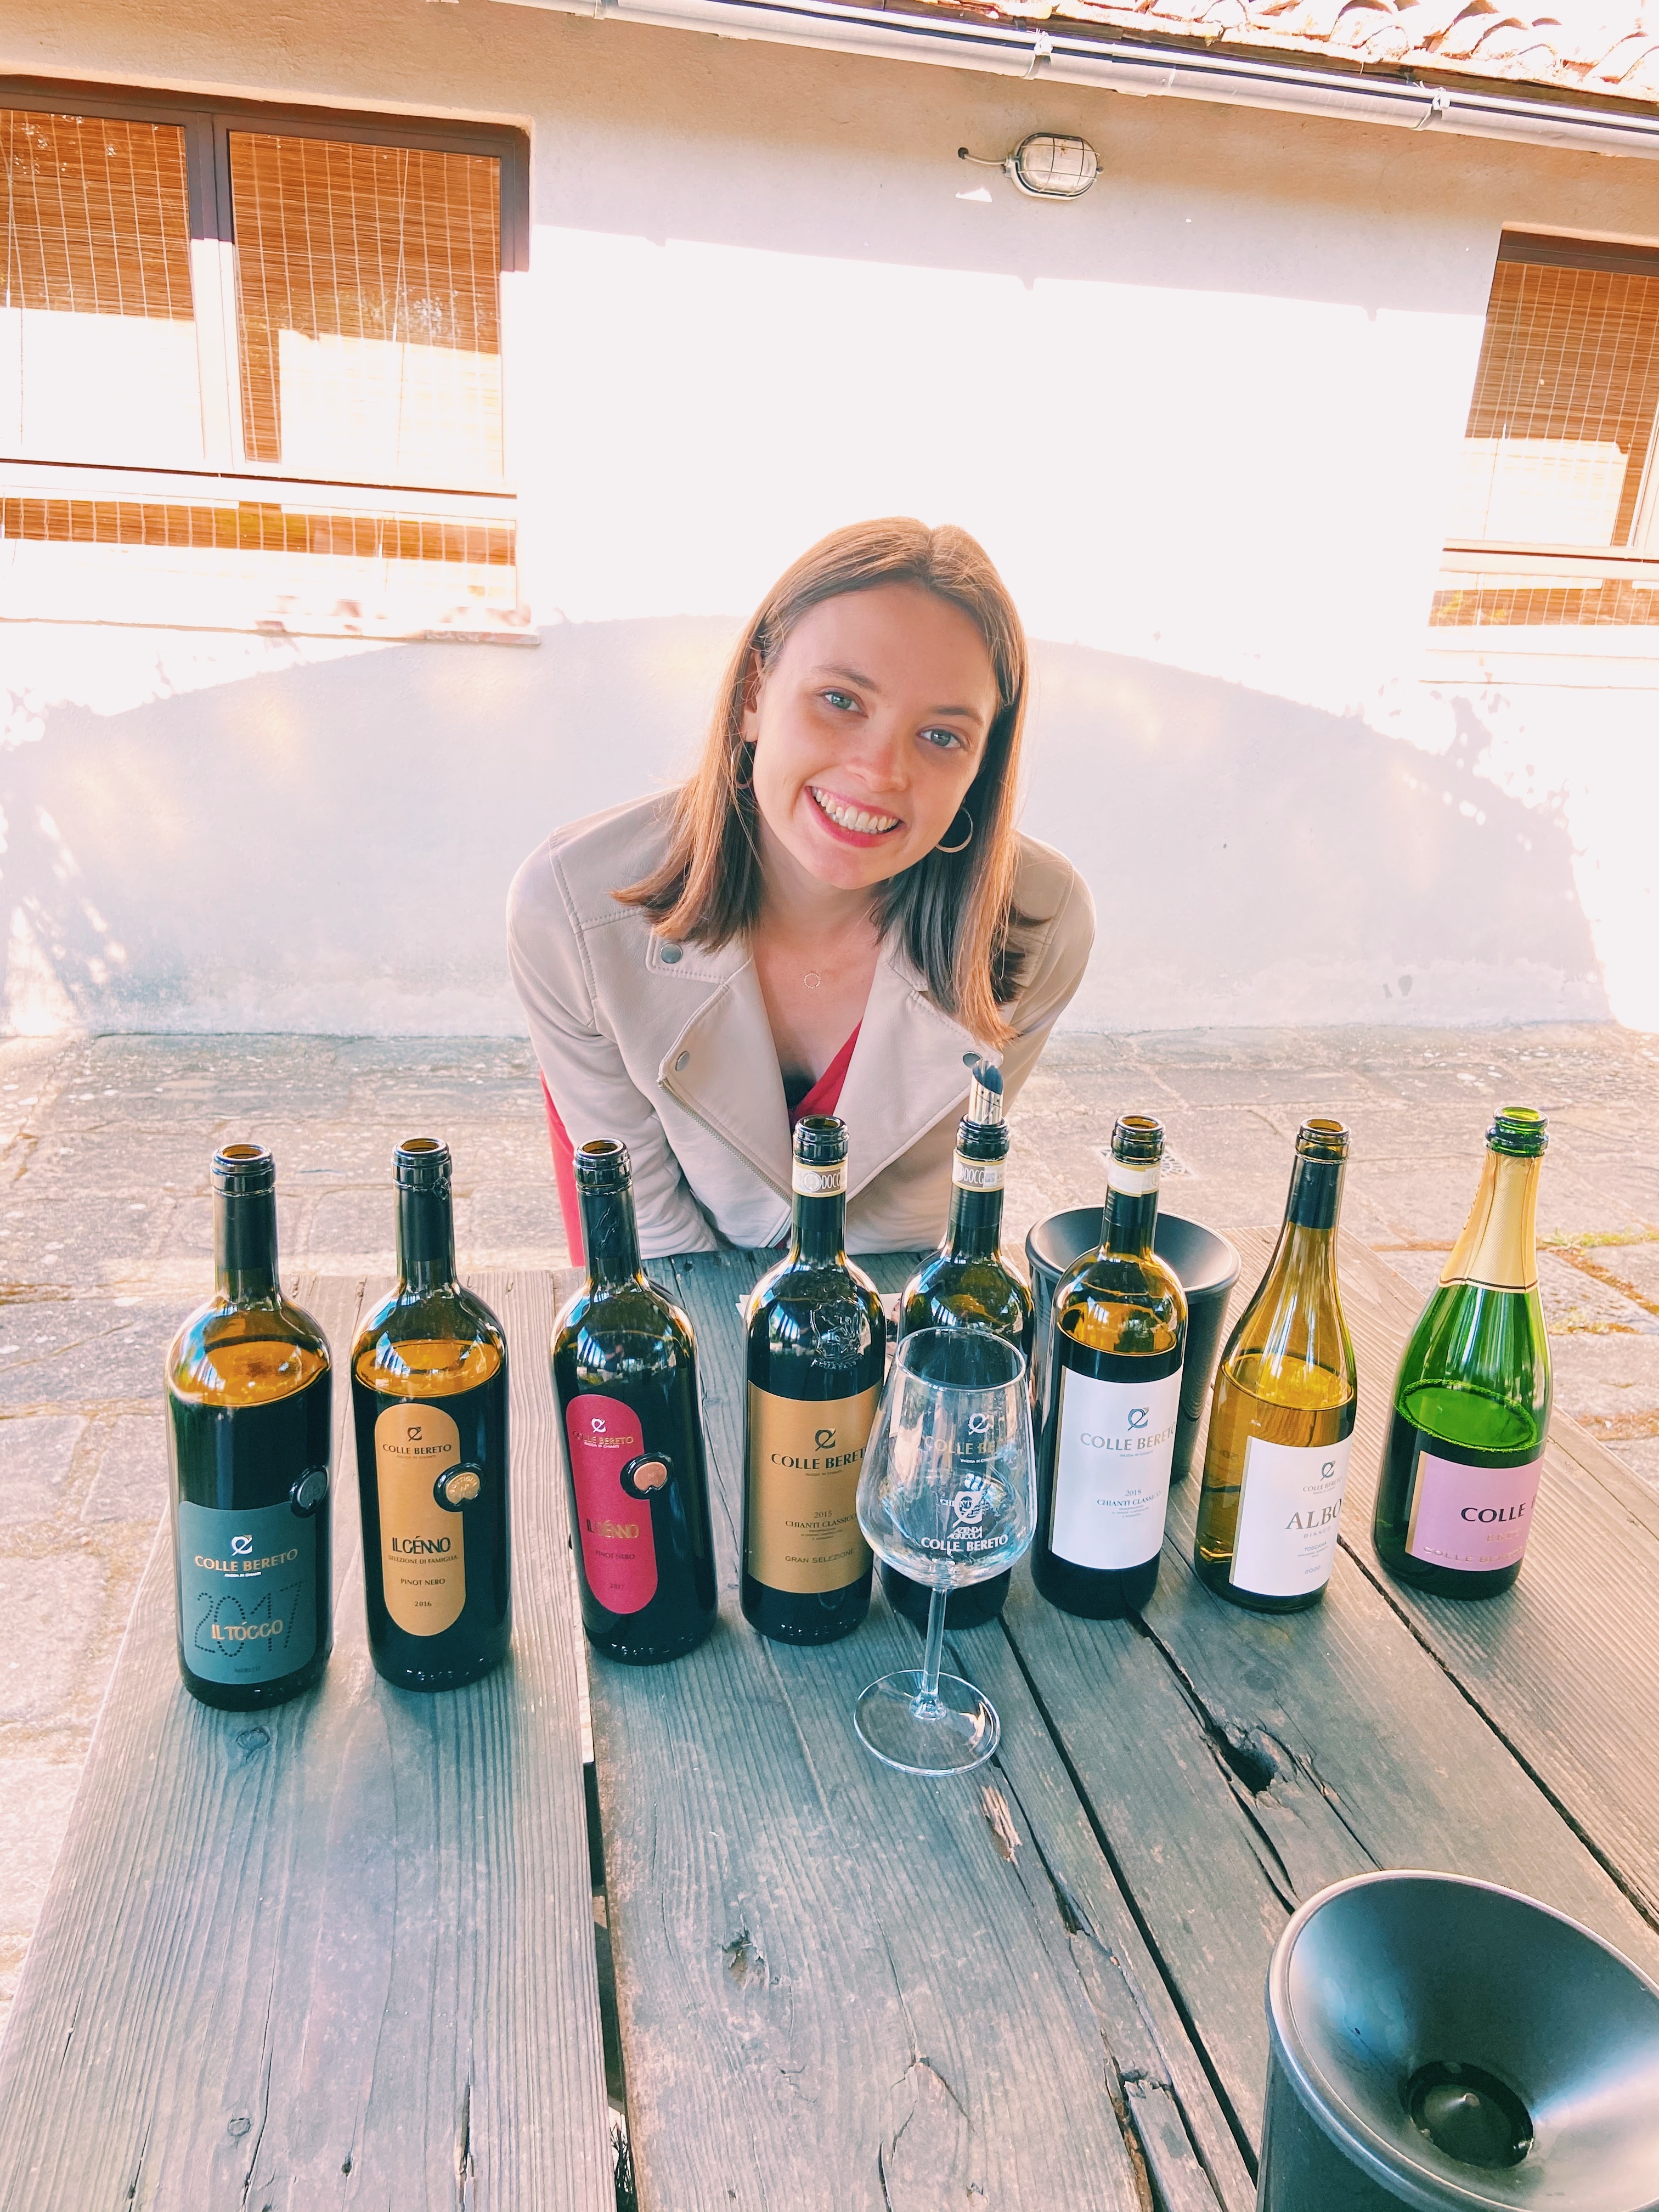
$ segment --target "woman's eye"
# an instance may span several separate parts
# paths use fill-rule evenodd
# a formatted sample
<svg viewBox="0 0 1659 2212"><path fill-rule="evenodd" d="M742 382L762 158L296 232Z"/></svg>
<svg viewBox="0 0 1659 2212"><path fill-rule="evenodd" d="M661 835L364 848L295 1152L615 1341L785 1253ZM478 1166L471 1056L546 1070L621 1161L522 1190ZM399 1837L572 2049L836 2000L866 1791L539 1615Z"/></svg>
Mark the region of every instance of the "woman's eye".
<svg viewBox="0 0 1659 2212"><path fill-rule="evenodd" d="M838 711L849 712L856 710L857 702L851 695L839 690L830 689L821 694L825 702Z"/></svg>
<svg viewBox="0 0 1659 2212"><path fill-rule="evenodd" d="M933 727L924 730L920 733L924 742L942 750L960 748L965 745L965 740L958 732L944 727Z"/></svg>

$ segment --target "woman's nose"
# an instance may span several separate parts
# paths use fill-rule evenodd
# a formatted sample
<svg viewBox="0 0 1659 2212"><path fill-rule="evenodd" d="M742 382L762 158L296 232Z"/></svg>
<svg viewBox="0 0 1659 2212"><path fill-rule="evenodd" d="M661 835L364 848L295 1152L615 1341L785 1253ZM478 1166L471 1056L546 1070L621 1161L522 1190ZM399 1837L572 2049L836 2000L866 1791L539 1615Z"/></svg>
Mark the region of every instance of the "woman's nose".
<svg viewBox="0 0 1659 2212"><path fill-rule="evenodd" d="M866 788L872 793L890 793L902 788L904 783L902 741L896 736L869 731L848 765L854 769Z"/></svg>

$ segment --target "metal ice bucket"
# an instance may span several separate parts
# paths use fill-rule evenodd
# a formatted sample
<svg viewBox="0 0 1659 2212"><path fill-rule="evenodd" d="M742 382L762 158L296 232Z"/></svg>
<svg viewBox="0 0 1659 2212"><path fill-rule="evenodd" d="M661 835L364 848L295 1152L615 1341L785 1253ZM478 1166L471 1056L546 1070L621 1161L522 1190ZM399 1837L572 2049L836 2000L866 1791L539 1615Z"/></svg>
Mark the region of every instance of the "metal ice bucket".
<svg viewBox="0 0 1659 2212"><path fill-rule="evenodd" d="M1280 1936L1270 1964L1267 1997L1271 2053L1257 2212L1380 2212L1403 2204L1420 2211L1651 2212L1659 2205L1659 1989L1589 1929L1511 1890L1449 1875L1386 1871L1337 1883L1302 1906Z"/></svg>

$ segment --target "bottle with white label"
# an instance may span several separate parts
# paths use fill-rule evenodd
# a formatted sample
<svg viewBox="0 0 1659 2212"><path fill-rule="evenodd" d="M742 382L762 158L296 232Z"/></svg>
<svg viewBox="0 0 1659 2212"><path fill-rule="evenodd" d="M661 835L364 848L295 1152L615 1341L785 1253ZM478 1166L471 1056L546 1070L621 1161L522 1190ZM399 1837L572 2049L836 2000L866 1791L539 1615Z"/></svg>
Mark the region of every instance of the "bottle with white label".
<svg viewBox="0 0 1659 2212"><path fill-rule="evenodd" d="M1547 1137L1545 1116L1530 1107L1501 1109L1488 1132L1486 1157L1474 1206L1401 1361L1375 1510L1373 1540L1382 1565L1400 1581L1449 1597L1489 1597L1511 1587L1519 1571L1533 1518L1552 1401L1551 1363L1537 1285L1535 1218L1538 1180Z"/></svg>
<svg viewBox="0 0 1659 2212"><path fill-rule="evenodd" d="M1085 1618L1118 1618L1141 1609L1156 1587L1172 1467L1188 1316L1178 1278L1152 1250L1164 1132L1152 1116L1127 1115L1114 1128L1100 1248L1081 1257L1059 1284L1054 1298L1043 1402L1047 1409L1039 1456L1039 1522L1031 1556L1033 1577L1041 1593L1060 1609Z"/></svg>
<svg viewBox="0 0 1659 2212"><path fill-rule="evenodd" d="M586 1251L586 1280L556 1322L551 1346L552 1376L563 1440L580 1601L586 1635L595 1650L625 1664L648 1665L675 1660L704 1642L717 1618L717 1584L692 1325L687 1315L645 1275L640 1255L628 1150L617 1140L597 1138L577 1147L574 1163Z"/></svg>
<svg viewBox="0 0 1659 2212"><path fill-rule="evenodd" d="M1290 1612L1318 1603L1334 1571L1357 1404L1355 1358L1340 1301L1336 1269L1336 1232L1350 1133L1339 1121L1315 1118L1301 1127L1283 1225L1266 1273L1227 1343L1214 1386L1195 1542L1195 1571L1211 1589L1237 1604L1261 1611Z"/></svg>
<svg viewBox="0 0 1659 2212"><path fill-rule="evenodd" d="M331 1649L331 1368L328 1346L314 1321L283 1295L278 1283L274 1160L264 1146L234 1142L215 1156L212 1171L216 1284L214 1297L187 1321L170 1349L166 1371L179 1668L186 1688L206 1705L235 1710L255 1710L294 1698L320 1680Z"/></svg>
<svg viewBox="0 0 1659 2212"><path fill-rule="evenodd" d="M352 1380L369 1649L377 1671L400 1688L431 1692L453 1689L487 1674L507 1655L511 1634L507 1346L496 1316L457 1280L449 1151L436 1139L409 1139L396 1152L398 1288L370 1314L353 1348Z"/></svg>

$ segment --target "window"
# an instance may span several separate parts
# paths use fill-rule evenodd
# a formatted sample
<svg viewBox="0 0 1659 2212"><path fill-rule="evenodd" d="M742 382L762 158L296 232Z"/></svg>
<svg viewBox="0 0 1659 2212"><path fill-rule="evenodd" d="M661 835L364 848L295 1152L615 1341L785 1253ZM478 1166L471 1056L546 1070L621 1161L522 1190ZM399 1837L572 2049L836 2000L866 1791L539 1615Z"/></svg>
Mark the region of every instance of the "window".
<svg viewBox="0 0 1659 2212"><path fill-rule="evenodd" d="M1431 616L1435 627L1659 625L1659 462L1654 454L1659 402L1659 252L1505 233L1496 267L1442 577Z"/></svg>
<svg viewBox="0 0 1659 2212"><path fill-rule="evenodd" d="M204 110L185 102L60 88L0 86L0 151L5 213L0 304L0 570L9 613L391 635L529 635L517 587L515 503L504 475L500 280L521 263L526 223L524 143L519 134L262 109Z"/></svg>

